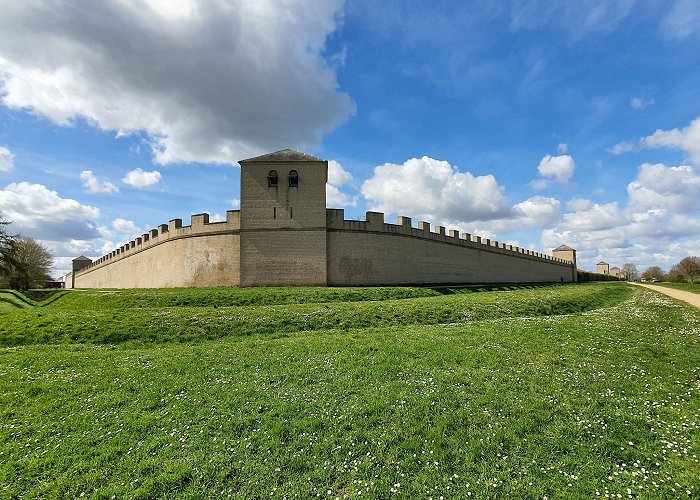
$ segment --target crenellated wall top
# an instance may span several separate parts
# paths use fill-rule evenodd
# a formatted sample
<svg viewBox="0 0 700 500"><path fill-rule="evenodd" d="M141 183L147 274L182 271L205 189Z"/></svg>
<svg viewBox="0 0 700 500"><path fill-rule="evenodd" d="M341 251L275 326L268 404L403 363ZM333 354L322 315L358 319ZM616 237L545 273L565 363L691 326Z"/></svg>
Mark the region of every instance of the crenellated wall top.
<svg viewBox="0 0 700 500"><path fill-rule="evenodd" d="M383 213L368 211L364 221L358 220L344 220L344 209L327 209L327 229L332 230L387 233L431 240L493 252L500 253L516 254L520 256L533 259L564 263L568 265L572 265L569 261L527 249L453 229L446 230L445 226L436 226L432 230L430 222L418 220L417 227L413 227L411 217L397 216L397 224L385 223Z"/></svg>
<svg viewBox="0 0 700 500"><path fill-rule="evenodd" d="M162 224L137 237L96 260L78 272L84 272L113 262L165 242L183 238L231 233L240 231L240 210L232 210L226 212L226 221L210 222L208 213L196 214L192 215L190 225L183 227L181 218L170 220L168 224Z"/></svg>

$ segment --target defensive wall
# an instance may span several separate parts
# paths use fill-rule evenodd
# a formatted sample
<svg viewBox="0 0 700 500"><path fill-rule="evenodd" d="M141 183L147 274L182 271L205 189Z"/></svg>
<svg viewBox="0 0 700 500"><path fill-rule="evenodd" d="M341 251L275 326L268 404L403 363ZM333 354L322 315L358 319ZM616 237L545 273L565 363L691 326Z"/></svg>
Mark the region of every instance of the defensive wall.
<svg viewBox="0 0 700 500"><path fill-rule="evenodd" d="M417 228L412 226L411 217L399 216L396 224L384 223L384 214L376 212L367 212L365 221L345 220L343 210L327 209L328 285L336 286L393 284L397 285L420 284L498 283L535 282L572 282L576 280L575 268L572 262L511 245L438 226L432 230L429 222L419 220Z"/></svg>
<svg viewBox="0 0 700 500"><path fill-rule="evenodd" d="M317 267L325 262L327 281L319 284L331 286L544 282L571 282L576 280L575 268L571 261L439 226L432 228L429 222L421 221L414 228L410 217L399 216L396 224L385 223L383 213L367 212L365 221L345 220L343 209L326 209L325 254L312 255L315 247L306 252L308 260L315 261ZM181 219L175 219L140 236L73 273L72 287L81 288L138 288L228 286L241 286L241 239L257 235L241 232L239 211L228 211L226 221L210 223L208 214L192 215L190 226L183 226ZM250 257L248 267L260 269L258 274L243 281L245 286L286 284L307 285L306 278L294 272L285 272L285 247L291 239L294 246L304 241L306 231L287 229L277 233L279 240L275 246L280 257L276 259Z"/></svg>
<svg viewBox="0 0 700 500"><path fill-rule="evenodd" d="M190 226L184 226L179 218L146 233L95 261L81 256L73 261L73 273L67 279L67 285L79 288L104 288L315 285L320 286L553 282L576 282L575 250L562 245L550 256L438 226L433 230L428 222L420 221L415 229L410 218L401 216L395 224L385 223L383 213L367 212L365 221L345 220L343 209L326 209L326 185L328 178L328 162L301 152L288 149L241 161L241 210L227 212L227 221L210 223L208 214L192 215Z"/></svg>
<svg viewBox="0 0 700 500"><path fill-rule="evenodd" d="M228 210L226 221L210 223L208 214L192 215L190 226L183 226L181 219L175 219L136 238L95 261L77 269L66 279L66 286L78 288L154 288L177 287L234 286L240 285L240 212Z"/></svg>

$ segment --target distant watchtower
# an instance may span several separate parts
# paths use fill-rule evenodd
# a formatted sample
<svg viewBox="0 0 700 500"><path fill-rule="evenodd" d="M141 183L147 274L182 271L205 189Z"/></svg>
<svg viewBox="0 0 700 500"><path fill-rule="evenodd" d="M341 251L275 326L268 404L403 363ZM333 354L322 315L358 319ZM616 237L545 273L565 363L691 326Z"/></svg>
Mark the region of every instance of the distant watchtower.
<svg viewBox="0 0 700 500"><path fill-rule="evenodd" d="M72 260L72 267L70 288L75 288L75 276L77 272L87 267L92 264L92 260L88 258L81 254L80 256ZM68 286L68 284L65 285Z"/></svg>
<svg viewBox="0 0 700 500"><path fill-rule="evenodd" d="M572 263L573 267L571 279L572 283L577 281L577 271L576 254L576 250L566 245L562 245L554 249L552 253L553 257L561 259Z"/></svg>
<svg viewBox="0 0 700 500"><path fill-rule="evenodd" d="M242 286L274 285L327 285L326 200L326 185L328 173L328 162L304 153L289 149L239 161L241 166L240 255Z"/></svg>
<svg viewBox="0 0 700 500"><path fill-rule="evenodd" d="M603 261L600 262L596 264L596 273L601 274L608 275L610 274L609 269L609 264Z"/></svg>

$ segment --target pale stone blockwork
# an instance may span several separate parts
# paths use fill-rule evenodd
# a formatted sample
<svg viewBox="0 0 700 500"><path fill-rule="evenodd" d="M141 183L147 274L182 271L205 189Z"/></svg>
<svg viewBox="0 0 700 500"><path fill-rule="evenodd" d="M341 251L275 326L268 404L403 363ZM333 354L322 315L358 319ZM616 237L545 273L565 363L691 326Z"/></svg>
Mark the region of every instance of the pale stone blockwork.
<svg viewBox="0 0 700 500"><path fill-rule="evenodd" d="M183 226L180 218L153 229L94 262L82 256L76 260L67 285L86 288L295 285L318 285L322 286L544 282L571 282L576 280L576 251L563 245L555 250L553 257L439 226L431 230L430 222L420 221L415 229L410 217L399 216L396 224L385 223L383 213L367 212L365 220L345 220L343 209L325 209L328 162L293 150L284 150L241 162L241 211L227 211L226 222L210 223L208 214L192 214L190 226Z"/></svg>

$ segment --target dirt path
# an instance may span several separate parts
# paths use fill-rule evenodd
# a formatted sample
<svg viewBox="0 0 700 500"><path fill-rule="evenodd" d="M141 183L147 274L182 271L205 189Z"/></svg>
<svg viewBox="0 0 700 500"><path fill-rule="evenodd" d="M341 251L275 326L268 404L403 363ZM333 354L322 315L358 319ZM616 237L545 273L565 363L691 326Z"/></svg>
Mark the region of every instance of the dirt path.
<svg viewBox="0 0 700 500"><path fill-rule="evenodd" d="M700 307L700 294L668 288L662 286L650 285L638 283L634 283L635 285L643 287L666 295L676 299L684 301L699 309Z"/></svg>

